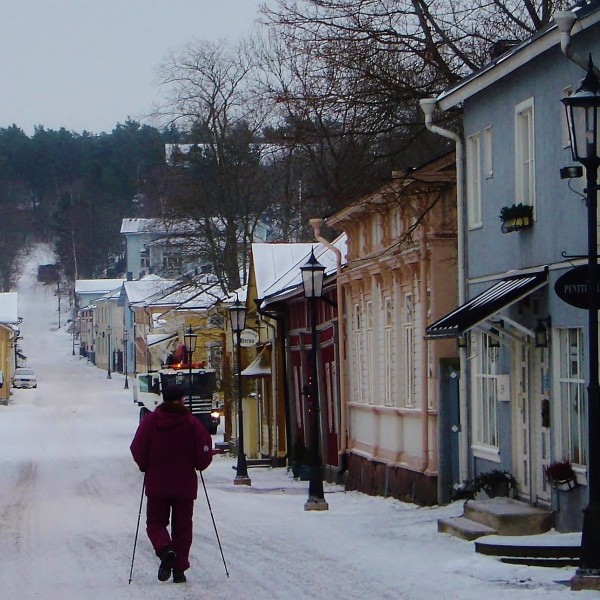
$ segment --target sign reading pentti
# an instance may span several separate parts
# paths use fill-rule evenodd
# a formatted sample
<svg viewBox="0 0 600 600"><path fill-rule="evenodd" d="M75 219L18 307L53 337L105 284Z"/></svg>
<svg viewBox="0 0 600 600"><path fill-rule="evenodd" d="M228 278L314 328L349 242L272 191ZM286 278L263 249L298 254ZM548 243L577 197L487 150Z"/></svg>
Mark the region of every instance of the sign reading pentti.
<svg viewBox="0 0 600 600"><path fill-rule="evenodd" d="M558 278L554 286L555 292L559 298L568 304L577 308L585 309L589 309L588 294L588 265L581 265L571 269ZM600 293L600 283L597 292Z"/></svg>

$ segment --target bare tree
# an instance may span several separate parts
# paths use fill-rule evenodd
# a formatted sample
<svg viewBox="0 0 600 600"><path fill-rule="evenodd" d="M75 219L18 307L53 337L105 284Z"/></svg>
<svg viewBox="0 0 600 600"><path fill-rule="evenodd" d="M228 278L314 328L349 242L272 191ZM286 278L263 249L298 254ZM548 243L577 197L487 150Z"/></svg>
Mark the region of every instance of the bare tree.
<svg viewBox="0 0 600 600"><path fill-rule="evenodd" d="M488 62L492 53L529 36L549 23L554 10L565 7L564 0L531 1L527 0L455 0L448 2L429 0L277 0L276 5L263 6L264 22L271 36L264 36L262 59L263 90L278 107L283 132L302 148L312 168L312 177L319 183L306 188L306 200L322 207L322 213L347 203L377 185L395 169L419 165L449 149L439 139L434 141L424 128L418 100L437 93Z"/></svg>
<svg viewBox="0 0 600 600"><path fill-rule="evenodd" d="M245 277L246 258L255 230L269 203L269 196L265 191L265 180L262 176L265 147L256 141L268 114L261 98L252 90L251 75L257 65L244 43L233 49L225 44L196 41L186 45L182 50L171 55L160 70L162 84L169 90L168 100L160 112L189 130L193 144L176 157L176 181L171 190L168 209L172 216L196 223L198 236L225 288L236 289Z"/></svg>

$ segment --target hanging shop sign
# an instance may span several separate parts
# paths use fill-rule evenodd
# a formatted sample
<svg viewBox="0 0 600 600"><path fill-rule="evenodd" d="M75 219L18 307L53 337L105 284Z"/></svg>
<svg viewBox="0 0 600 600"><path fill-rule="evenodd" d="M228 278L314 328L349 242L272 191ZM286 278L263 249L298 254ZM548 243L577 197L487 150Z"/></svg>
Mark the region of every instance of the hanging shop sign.
<svg viewBox="0 0 600 600"><path fill-rule="evenodd" d="M568 304L577 308L585 309L589 309L588 294L588 265L581 265L571 269L559 277L555 283L554 288L556 293L559 298ZM597 292L600 294L600 281ZM598 270L600 272L600 266Z"/></svg>
<svg viewBox="0 0 600 600"><path fill-rule="evenodd" d="M245 329L241 332L240 339L240 347L251 347L256 345L259 340L259 336L257 332L251 329Z"/></svg>

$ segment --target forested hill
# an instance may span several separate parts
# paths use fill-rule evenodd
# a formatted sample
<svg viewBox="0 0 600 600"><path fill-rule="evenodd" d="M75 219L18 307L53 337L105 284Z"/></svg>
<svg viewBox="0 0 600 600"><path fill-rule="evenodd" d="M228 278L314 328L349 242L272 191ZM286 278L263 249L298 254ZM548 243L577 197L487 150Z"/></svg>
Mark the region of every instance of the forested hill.
<svg viewBox="0 0 600 600"><path fill-rule="evenodd" d="M18 272L16 257L34 240L52 241L64 274L69 279L103 276L116 269L123 242L119 233L121 218L141 215L142 210L138 195L143 185L157 178L164 165L164 143L179 141L177 131L165 132L131 121L119 125L109 134L74 133L63 129L56 131L38 127L30 137L15 125L0 129L0 204L2 211L0 222L0 286L4 292L13 288Z"/></svg>

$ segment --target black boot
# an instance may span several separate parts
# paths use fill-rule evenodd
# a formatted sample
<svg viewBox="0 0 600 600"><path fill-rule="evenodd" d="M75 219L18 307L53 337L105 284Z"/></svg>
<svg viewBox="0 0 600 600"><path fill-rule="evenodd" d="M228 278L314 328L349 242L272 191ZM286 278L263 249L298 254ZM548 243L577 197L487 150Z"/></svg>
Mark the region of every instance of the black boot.
<svg viewBox="0 0 600 600"><path fill-rule="evenodd" d="M158 577L159 581L163 582L168 580L171 575L172 567L174 560L175 562L176 554L172 548L168 548L164 550L160 556L161 562L158 571Z"/></svg>
<svg viewBox="0 0 600 600"><path fill-rule="evenodd" d="M176 583L182 583L186 582L186 577L183 570L175 569L173 571L173 582Z"/></svg>

